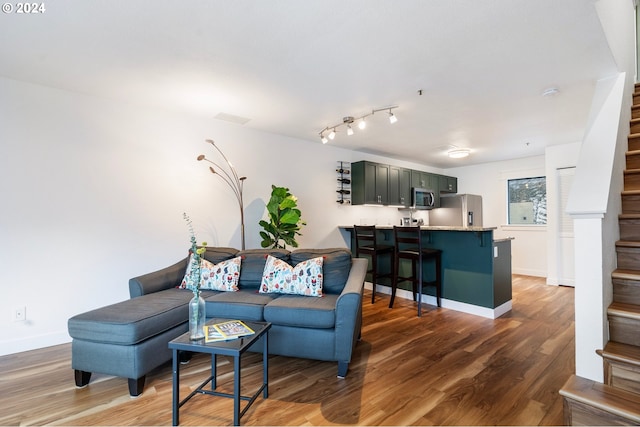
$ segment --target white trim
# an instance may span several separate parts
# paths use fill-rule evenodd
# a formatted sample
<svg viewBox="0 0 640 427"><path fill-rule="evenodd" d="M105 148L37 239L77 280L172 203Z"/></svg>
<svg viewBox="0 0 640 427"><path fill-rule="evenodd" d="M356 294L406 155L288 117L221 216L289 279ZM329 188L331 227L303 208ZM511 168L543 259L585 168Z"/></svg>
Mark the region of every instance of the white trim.
<svg viewBox="0 0 640 427"><path fill-rule="evenodd" d="M469 314L480 316L485 318L494 319L498 318L512 309L512 299L493 309L443 298L441 298L441 307ZM396 297L409 300L413 300L413 292L402 289L397 289L396 293ZM376 288L376 292L388 295L392 294L390 286L378 284ZM422 302L429 305L436 306L437 302L435 297L430 295L423 295ZM371 282L365 282L365 289L372 290Z"/></svg>

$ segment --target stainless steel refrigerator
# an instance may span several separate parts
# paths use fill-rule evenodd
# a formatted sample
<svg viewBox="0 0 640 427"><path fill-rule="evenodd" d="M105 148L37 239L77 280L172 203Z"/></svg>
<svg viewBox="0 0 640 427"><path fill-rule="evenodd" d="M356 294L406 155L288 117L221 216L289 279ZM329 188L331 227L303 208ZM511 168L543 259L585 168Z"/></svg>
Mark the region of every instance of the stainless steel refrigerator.
<svg viewBox="0 0 640 427"><path fill-rule="evenodd" d="M429 211L429 225L436 226L478 227L482 227L483 220L482 215L482 197L478 195L466 194L442 194L440 198L440 207Z"/></svg>

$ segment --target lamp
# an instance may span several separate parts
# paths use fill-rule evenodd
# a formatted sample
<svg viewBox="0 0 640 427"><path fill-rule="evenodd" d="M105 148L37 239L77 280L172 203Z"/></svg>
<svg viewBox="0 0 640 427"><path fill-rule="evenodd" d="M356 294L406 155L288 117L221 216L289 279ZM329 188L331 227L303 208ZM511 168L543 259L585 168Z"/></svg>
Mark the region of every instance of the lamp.
<svg viewBox="0 0 640 427"><path fill-rule="evenodd" d="M355 121L358 121L358 128L363 131L366 127L366 123L365 118L381 111L388 111L390 124L392 124L398 121L397 117L393 114L392 110L399 107L397 106L390 106L372 110L371 113L365 114L356 118L349 116L343 117L343 122L332 126L326 126L323 130L319 132L319 135L323 144L327 144L328 139L333 140L336 135L336 128L337 128L346 124L347 130L346 132L348 136L354 135L354 131L352 125ZM327 136L325 136L325 132L329 132Z"/></svg>
<svg viewBox="0 0 640 427"><path fill-rule="evenodd" d="M213 140L208 139L204 142L211 144L223 158L230 172L226 170L218 164L206 158L205 155L201 154L197 157L198 162L204 160L214 165L217 169L213 167L209 167L211 173L220 177L233 191L239 203L241 223L241 241L242 249L245 250L245 234L244 219L243 196L243 184L246 179L246 176L239 177L235 169L231 163L220 149Z"/></svg>
<svg viewBox="0 0 640 427"><path fill-rule="evenodd" d="M461 149L456 148L456 149L449 150L447 153L450 158L462 158L466 157L470 154L470 150L465 148L461 148Z"/></svg>

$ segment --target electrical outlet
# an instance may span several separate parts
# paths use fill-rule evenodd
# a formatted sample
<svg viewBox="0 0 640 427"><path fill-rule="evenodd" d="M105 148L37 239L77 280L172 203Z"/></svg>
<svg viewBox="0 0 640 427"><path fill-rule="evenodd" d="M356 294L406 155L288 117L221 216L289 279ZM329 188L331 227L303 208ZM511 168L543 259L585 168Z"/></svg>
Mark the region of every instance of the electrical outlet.
<svg viewBox="0 0 640 427"><path fill-rule="evenodd" d="M22 306L23 307L19 307L15 308L14 312L13 321L16 322L25 321L26 319L26 307Z"/></svg>

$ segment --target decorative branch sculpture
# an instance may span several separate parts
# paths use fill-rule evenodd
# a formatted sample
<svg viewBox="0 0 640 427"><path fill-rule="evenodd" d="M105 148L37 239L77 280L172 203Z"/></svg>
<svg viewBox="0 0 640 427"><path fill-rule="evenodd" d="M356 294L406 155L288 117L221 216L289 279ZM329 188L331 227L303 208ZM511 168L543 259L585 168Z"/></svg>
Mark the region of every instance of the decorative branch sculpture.
<svg viewBox="0 0 640 427"><path fill-rule="evenodd" d="M204 142L211 144L223 158L230 172L226 170L218 164L212 161L202 154L197 157L198 162L204 160L215 166L215 168L211 166L209 168L212 174L219 176L233 191L239 204L241 223L241 240L242 250L245 250L245 235L244 218L243 195L243 184L246 179L246 176L239 177L235 169L231 163L213 140L208 139Z"/></svg>

